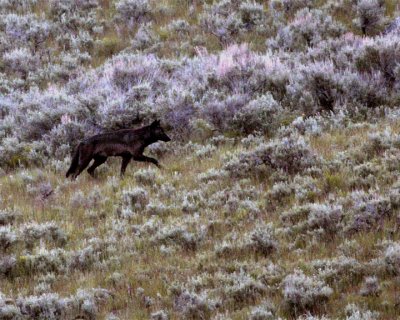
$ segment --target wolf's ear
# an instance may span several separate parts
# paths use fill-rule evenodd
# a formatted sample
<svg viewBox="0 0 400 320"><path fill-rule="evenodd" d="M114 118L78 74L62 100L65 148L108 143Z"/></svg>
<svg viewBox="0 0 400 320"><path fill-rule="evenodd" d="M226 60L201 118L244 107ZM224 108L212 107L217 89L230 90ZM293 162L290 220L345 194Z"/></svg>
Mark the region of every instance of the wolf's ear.
<svg viewBox="0 0 400 320"><path fill-rule="evenodd" d="M155 120L151 123L151 127L156 127L160 125L160 120Z"/></svg>

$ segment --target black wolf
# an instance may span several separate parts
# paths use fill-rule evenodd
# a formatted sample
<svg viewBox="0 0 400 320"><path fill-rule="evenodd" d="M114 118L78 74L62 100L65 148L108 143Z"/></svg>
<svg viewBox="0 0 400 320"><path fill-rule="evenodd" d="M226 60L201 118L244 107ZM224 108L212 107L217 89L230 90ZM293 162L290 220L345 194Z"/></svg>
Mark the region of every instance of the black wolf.
<svg viewBox="0 0 400 320"><path fill-rule="evenodd" d="M108 133L101 134L93 136L80 142L73 157L71 165L65 177L71 176L74 180L89 164L93 158L94 161L87 171L92 176L94 176L94 170L106 161L107 157L112 156L120 156L123 158L121 168L121 176L123 176L127 166L131 159L143 162L150 162L159 167L161 167L156 159L149 157L143 155L143 151L147 146L160 140L167 142L171 140L165 133L160 125L160 121L158 119L149 125L136 129L123 129Z"/></svg>

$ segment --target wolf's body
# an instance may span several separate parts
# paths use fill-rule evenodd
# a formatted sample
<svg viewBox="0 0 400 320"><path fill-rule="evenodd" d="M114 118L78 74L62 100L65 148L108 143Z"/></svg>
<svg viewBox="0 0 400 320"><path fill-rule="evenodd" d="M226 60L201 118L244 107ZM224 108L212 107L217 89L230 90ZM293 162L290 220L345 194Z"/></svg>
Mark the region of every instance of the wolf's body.
<svg viewBox="0 0 400 320"><path fill-rule="evenodd" d="M160 140L163 141L170 141L170 139L164 132L160 125L160 121L154 121L152 124L138 129L124 129L113 132L96 135L84 140L79 144L73 157L71 165L65 177L72 176L73 180L87 167L92 159L94 159L93 164L89 167L88 172L91 176L94 176L94 171L97 167L105 162L109 156L120 156L123 158L121 168L121 175L124 175L127 166L131 159L143 162L150 162L158 166L158 160L143 155L144 149L149 145Z"/></svg>

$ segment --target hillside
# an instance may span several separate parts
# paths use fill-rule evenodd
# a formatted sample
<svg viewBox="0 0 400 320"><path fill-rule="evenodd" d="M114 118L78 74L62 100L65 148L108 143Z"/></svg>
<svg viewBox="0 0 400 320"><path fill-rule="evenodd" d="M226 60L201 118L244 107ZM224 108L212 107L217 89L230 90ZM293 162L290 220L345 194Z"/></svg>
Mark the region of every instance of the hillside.
<svg viewBox="0 0 400 320"><path fill-rule="evenodd" d="M1 0L0 13L0 319L323 319L397 319L400 311L400 30L392 23L400 11L396 0L281 0L265 1L89 0ZM95 179L84 172L75 181L64 178L78 141L93 134L148 124L157 118L173 141L154 143L144 152L158 159L163 168L132 161L124 178L119 176L121 158L112 158L97 169Z"/></svg>

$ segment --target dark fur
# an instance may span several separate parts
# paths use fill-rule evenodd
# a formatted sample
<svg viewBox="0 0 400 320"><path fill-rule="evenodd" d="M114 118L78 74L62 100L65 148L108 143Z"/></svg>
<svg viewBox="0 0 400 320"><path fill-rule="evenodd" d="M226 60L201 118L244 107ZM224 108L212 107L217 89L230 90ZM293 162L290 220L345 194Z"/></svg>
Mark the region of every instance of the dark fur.
<svg viewBox="0 0 400 320"><path fill-rule="evenodd" d="M152 124L138 129L124 129L113 132L96 135L82 141L78 146L73 157L71 165L65 177L71 176L73 180L87 167L92 159L94 160L93 164L87 170L90 175L94 177L94 170L106 161L107 157L112 156L120 156L123 158L121 168L121 176L124 175L127 166L131 159L143 162L150 162L159 167L161 167L156 159L149 157L143 155L143 151L147 146L160 140L166 142L171 140L165 133L161 127L159 121L154 121Z"/></svg>

